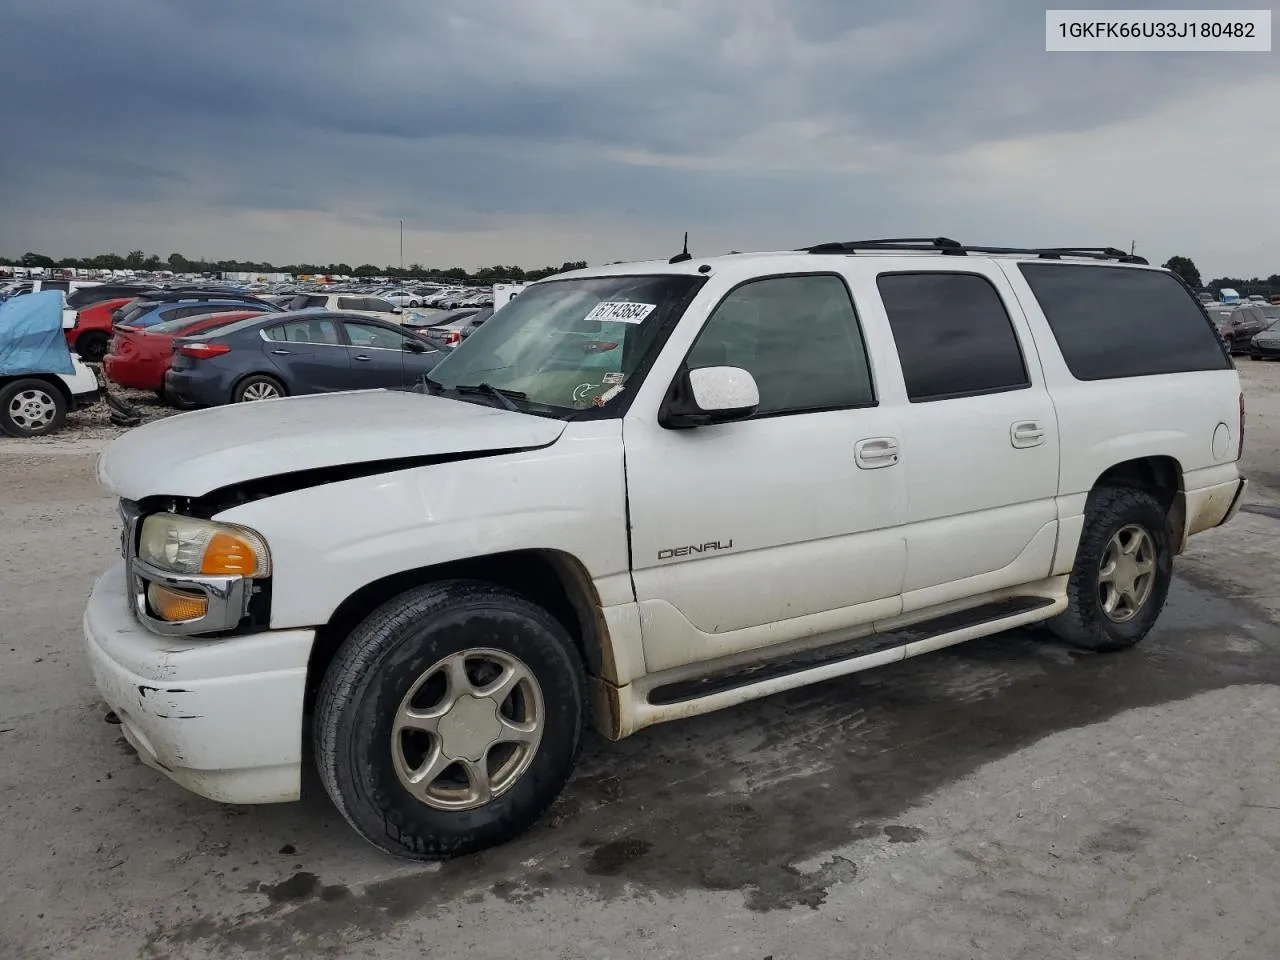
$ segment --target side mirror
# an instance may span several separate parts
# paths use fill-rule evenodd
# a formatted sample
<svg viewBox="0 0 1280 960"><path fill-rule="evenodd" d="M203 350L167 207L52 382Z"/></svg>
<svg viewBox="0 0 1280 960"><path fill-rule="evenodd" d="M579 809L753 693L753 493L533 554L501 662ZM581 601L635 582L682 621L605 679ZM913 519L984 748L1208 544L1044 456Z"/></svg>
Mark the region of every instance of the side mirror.
<svg viewBox="0 0 1280 960"><path fill-rule="evenodd" d="M760 401L758 387L751 373L741 367L717 366L682 371L673 383L659 413L659 425L671 429L684 429L721 423L748 418L756 412Z"/></svg>
<svg viewBox="0 0 1280 960"><path fill-rule="evenodd" d="M427 352L428 348L427 344L418 342L413 340L406 340L404 343L404 349L410 352L417 353L423 353Z"/></svg>

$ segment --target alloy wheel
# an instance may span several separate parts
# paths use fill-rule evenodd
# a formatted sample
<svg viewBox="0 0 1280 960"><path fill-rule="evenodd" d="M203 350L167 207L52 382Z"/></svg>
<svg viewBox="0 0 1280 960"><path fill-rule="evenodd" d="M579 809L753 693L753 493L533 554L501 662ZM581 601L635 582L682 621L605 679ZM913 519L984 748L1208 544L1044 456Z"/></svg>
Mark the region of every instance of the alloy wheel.
<svg viewBox="0 0 1280 960"><path fill-rule="evenodd" d="M29 433L38 431L47 427L55 418L57 414L56 400L46 391L36 388L29 388L15 394L9 404L8 413L11 420L19 429Z"/></svg>
<svg viewBox="0 0 1280 960"><path fill-rule="evenodd" d="M1153 538L1145 528L1136 524L1129 524L1117 531L1108 543L1099 566L1099 600L1104 614L1115 623L1124 623L1134 619L1150 597L1155 582L1156 550Z"/></svg>
<svg viewBox="0 0 1280 960"><path fill-rule="evenodd" d="M422 673L401 701L394 720L390 743L394 768L401 784L419 801L437 809L453 811L475 809L506 793L527 769L537 752L546 720L541 688L529 668L515 656L495 649L475 648L446 656Z"/></svg>

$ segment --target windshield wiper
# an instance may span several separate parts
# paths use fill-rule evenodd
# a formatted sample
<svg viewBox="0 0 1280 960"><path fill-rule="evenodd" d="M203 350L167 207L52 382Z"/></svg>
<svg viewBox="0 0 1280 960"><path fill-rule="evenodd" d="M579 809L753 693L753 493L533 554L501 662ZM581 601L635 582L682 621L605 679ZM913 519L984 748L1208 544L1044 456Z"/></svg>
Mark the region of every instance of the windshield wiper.
<svg viewBox="0 0 1280 960"><path fill-rule="evenodd" d="M513 398L519 400L527 400L527 394L522 392L497 388L486 382L474 385L455 385L452 389L458 393L468 393L485 395L497 399L505 409L515 412L520 412L519 407L513 402Z"/></svg>

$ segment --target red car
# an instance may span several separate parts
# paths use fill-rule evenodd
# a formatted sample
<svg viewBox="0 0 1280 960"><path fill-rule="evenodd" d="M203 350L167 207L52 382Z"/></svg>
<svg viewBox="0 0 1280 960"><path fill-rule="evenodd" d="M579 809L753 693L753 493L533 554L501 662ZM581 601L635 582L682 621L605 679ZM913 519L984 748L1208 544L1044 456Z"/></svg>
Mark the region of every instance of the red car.
<svg viewBox="0 0 1280 960"><path fill-rule="evenodd" d="M102 301L81 309L77 312L75 326L65 330L66 339L70 348L78 353L82 359L92 362L101 361L107 352L112 330L112 312L131 302L135 298L131 296Z"/></svg>
<svg viewBox="0 0 1280 960"><path fill-rule="evenodd" d="M104 360L103 369L108 379L121 386L141 390L152 390L163 395L164 376L172 361L174 338L206 331L257 315L262 311L255 310L238 311L206 314L167 321L145 328L116 327Z"/></svg>

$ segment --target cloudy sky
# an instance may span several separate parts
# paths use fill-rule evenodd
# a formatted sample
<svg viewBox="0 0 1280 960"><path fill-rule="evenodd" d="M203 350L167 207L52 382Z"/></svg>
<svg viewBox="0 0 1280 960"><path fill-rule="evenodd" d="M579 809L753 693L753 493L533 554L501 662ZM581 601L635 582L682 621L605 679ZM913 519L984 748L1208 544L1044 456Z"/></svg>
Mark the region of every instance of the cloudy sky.
<svg viewBox="0 0 1280 960"><path fill-rule="evenodd" d="M405 263L469 266L499 262L532 266L583 258L593 263L670 254L688 229L694 253L795 246L824 240L938 234L992 244L1129 245L1153 259L1190 254L1207 276L1280 273L1280 54L1089 54L1044 52L1044 7L1018 0L369 0L0 0L0 83L5 99L0 168L0 253L75 256L140 248L166 256L390 264L399 262L399 220L405 220Z"/></svg>

